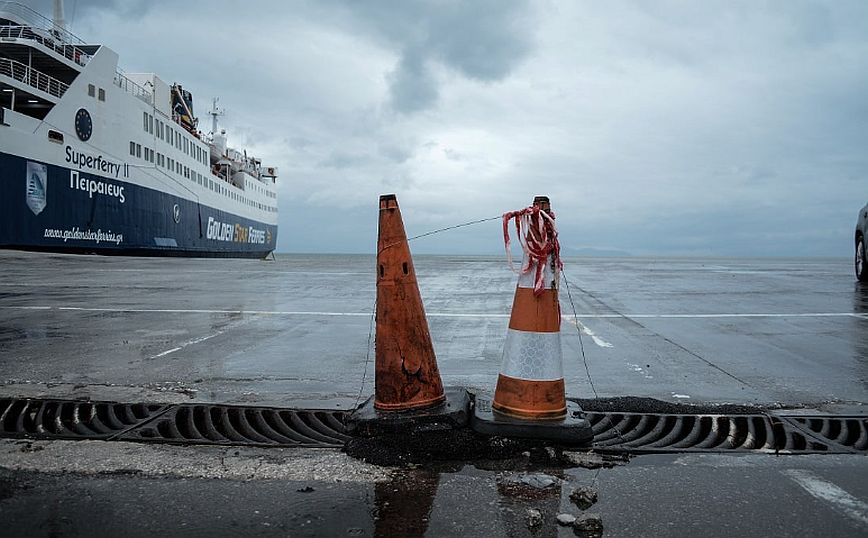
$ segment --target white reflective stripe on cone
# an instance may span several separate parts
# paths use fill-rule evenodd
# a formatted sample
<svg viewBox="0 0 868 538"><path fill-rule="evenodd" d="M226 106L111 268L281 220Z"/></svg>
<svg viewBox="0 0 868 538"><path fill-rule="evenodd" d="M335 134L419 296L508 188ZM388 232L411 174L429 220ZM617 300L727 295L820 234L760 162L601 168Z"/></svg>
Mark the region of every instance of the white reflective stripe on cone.
<svg viewBox="0 0 868 538"><path fill-rule="evenodd" d="M522 288L534 288L536 272L536 266L531 266L529 273L520 274L519 277L517 287ZM551 258L549 258L545 265L543 274L544 280L543 279L545 289L552 289L552 283L554 279L551 267Z"/></svg>
<svg viewBox="0 0 868 538"><path fill-rule="evenodd" d="M544 381L558 380L563 378L562 355L560 332L546 333L529 332L508 329L504 349L501 373L510 377L527 380Z"/></svg>

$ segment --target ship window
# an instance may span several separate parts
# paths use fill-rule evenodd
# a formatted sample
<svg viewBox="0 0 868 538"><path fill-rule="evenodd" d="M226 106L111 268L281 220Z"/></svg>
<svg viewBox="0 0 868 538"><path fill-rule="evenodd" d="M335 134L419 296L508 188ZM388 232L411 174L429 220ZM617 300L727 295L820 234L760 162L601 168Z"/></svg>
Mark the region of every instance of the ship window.
<svg viewBox="0 0 868 538"><path fill-rule="evenodd" d="M152 134L153 134L153 120L154 120L153 116L149 115L149 133Z"/></svg>
<svg viewBox="0 0 868 538"><path fill-rule="evenodd" d="M89 84L88 87L88 96L93 97L95 96L95 87L93 84Z"/></svg>
<svg viewBox="0 0 868 538"><path fill-rule="evenodd" d="M136 156L137 158L141 158L141 153L142 147L141 145L137 143L136 146Z"/></svg>
<svg viewBox="0 0 868 538"><path fill-rule="evenodd" d="M148 120L148 114L145 112L143 112L143 123L144 131L147 132Z"/></svg>
<svg viewBox="0 0 868 538"><path fill-rule="evenodd" d="M170 126L168 129L168 138L167 142L170 144L173 144L173 131Z"/></svg>
<svg viewBox="0 0 868 538"><path fill-rule="evenodd" d="M136 145L135 142L131 141L130 142L130 154L131 156L135 156L135 149Z"/></svg>
<svg viewBox="0 0 868 538"><path fill-rule="evenodd" d="M99 88L98 95L98 100L103 101L105 101L105 91L103 88Z"/></svg>
<svg viewBox="0 0 868 538"><path fill-rule="evenodd" d="M53 142L62 144L64 139L63 134L57 131L53 130L49 130L48 133L48 139Z"/></svg>

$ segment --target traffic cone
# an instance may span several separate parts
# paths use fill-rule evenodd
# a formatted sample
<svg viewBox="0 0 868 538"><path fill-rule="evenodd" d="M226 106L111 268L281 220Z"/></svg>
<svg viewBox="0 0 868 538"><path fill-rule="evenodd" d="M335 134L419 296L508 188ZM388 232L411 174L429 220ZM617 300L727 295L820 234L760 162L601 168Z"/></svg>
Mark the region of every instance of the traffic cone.
<svg viewBox="0 0 868 538"><path fill-rule="evenodd" d="M508 222L515 218L524 252L524 257L516 289L503 355L502 367L497 382L492 408L505 415L526 419L561 419L567 413L560 335L560 310L558 298L559 250L553 215L548 197L536 197L531 207L504 215L504 231L508 249Z"/></svg>
<svg viewBox="0 0 868 538"><path fill-rule="evenodd" d="M554 218L548 197L535 197L532 207L504 214L503 219L504 240L510 265L508 225L514 219L524 254L515 294L503 356L493 401L479 396L475 396L471 427L478 433L491 436L524 438L539 441L551 441L566 445L587 446L593 439L593 430L581 407L575 402L566 402L560 335L560 311L558 299L559 272L562 267Z"/></svg>
<svg viewBox="0 0 868 538"><path fill-rule="evenodd" d="M411 256L398 203L395 194L381 195L379 202L379 227L377 265L377 294L375 360L375 396L374 407L379 410L394 411L424 408L443 403L445 397Z"/></svg>

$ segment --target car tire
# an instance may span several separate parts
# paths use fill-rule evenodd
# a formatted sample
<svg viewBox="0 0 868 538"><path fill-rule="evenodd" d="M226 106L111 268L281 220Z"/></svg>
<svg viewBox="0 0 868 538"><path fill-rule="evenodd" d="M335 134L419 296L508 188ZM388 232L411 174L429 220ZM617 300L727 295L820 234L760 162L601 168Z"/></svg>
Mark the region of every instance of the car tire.
<svg viewBox="0 0 868 538"><path fill-rule="evenodd" d="M861 282L868 282L868 253L866 253L865 239L860 236L857 240L855 246L855 268L857 279Z"/></svg>

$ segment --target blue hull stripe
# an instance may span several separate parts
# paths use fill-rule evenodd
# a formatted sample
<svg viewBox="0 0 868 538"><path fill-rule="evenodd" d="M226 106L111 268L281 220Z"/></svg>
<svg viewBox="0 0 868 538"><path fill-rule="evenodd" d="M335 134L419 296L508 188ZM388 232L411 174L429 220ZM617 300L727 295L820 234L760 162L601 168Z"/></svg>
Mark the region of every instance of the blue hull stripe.
<svg viewBox="0 0 868 538"><path fill-rule="evenodd" d="M44 251L170 256L239 257L264 257L275 249L278 227L242 217L169 194L116 179L0 153L0 247Z"/></svg>

